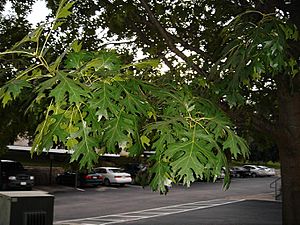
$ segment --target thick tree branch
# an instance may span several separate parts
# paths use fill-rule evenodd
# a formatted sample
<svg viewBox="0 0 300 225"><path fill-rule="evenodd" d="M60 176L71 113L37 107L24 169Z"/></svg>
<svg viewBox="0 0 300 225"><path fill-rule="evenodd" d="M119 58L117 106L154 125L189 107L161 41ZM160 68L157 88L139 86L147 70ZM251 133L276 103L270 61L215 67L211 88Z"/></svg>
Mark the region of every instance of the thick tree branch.
<svg viewBox="0 0 300 225"><path fill-rule="evenodd" d="M144 8L149 16L150 21L154 24L161 36L163 37L171 51L181 58L183 60L193 69L198 73L200 74L207 75L207 72L194 63L184 54L176 47L174 43L172 37L171 39L168 33L162 26L158 20L156 18L145 0L140 0L141 3Z"/></svg>
<svg viewBox="0 0 300 225"><path fill-rule="evenodd" d="M142 42L150 46L153 44L150 40L146 38L138 27L133 23L134 25L133 27L138 37L139 38L143 41ZM156 53L157 56L163 60L166 65L171 69L169 70L173 70L174 69L171 62L166 58L164 53L162 52L164 51L160 51Z"/></svg>

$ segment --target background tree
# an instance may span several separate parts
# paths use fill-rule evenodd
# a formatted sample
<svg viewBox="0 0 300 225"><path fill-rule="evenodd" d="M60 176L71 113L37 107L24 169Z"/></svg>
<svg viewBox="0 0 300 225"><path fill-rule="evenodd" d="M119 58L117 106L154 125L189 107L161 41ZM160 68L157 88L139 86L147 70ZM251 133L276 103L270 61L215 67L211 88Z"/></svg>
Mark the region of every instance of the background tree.
<svg viewBox="0 0 300 225"><path fill-rule="evenodd" d="M6 146L13 143L19 135L32 136L37 124L33 124L38 118L31 114L24 115L23 113L26 109L26 97L19 99L9 106L4 108L0 105L0 115L1 119L0 124L0 155L6 150ZM31 30L30 25L26 18L31 8L34 1L23 0L21 1L11 1L15 13L6 15L2 14L0 16L0 50L1 52L11 48L15 43L23 38ZM25 58L10 56L4 60L0 58L0 82L1 86L10 78L12 77L16 70L22 70L29 65ZM6 1L1 1L0 6L0 11L3 11ZM12 68L16 69L12 70Z"/></svg>
<svg viewBox="0 0 300 225"><path fill-rule="evenodd" d="M78 1L72 6L76 12L72 15L68 23L63 24L62 31L68 35L56 36L54 40L50 42L55 50L55 44L67 46L76 38L85 41L87 50L95 50L104 45L113 38L118 44L113 46L119 53L133 54L141 49L148 58L158 58L169 67L169 71L162 75L159 71L136 72L136 76L153 83L169 83L181 89L186 83L195 96L206 97L219 106L234 120L240 129L266 134L276 142L279 149L282 168L283 186L283 216L284 224L299 224L299 179L294 179L298 175L300 154L299 147L299 125L300 121L299 112L299 41L297 29L299 29L299 2L290 0L287 5L284 0L256 1L230 1L212 0L192 2L172 1L116 1L101 1L97 4ZM48 6L56 9L58 5L56 1L49 1ZM102 32L101 38L95 34L95 30L98 26ZM150 131L143 136L148 137L152 135ZM47 57L51 57L50 50Z"/></svg>

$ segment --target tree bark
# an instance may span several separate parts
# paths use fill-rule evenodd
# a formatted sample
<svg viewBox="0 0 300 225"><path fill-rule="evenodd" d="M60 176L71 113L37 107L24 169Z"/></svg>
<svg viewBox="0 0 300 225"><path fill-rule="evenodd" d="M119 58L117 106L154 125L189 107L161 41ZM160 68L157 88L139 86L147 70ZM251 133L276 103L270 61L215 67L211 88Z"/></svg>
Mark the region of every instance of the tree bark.
<svg viewBox="0 0 300 225"><path fill-rule="evenodd" d="M291 225L300 224L300 93L289 94L289 93L281 94L279 104L279 123L280 131L277 137L277 143L279 148L279 152L281 164L282 190L282 196L283 204L282 211L283 225Z"/></svg>

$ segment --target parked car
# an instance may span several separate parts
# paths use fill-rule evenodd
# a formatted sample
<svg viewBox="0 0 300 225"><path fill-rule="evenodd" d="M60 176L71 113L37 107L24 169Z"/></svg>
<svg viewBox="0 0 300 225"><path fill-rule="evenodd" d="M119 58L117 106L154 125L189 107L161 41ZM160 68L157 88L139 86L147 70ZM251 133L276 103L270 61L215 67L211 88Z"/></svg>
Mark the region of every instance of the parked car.
<svg viewBox="0 0 300 225"><path fill-rule="evenodd" d="M250 176L253 177L260 177L267 176L265 170L255 165L244 165L243 168L250 170Z"/></svg>
<svg viewBox="0 0 300 225"><path fill-rule="evenodd" d="M0 190L11 190L18 189L27 190L31 190L34 184L34 176L30 175L27 170L24 169L23 165L19 162L11 160L0 160Z"/></svg>
<svg viewBox="0 0 300 225"><path fill-rule="evenodd" d="M93 171L90 172L84 171L77 173L77 185L78 187L93 186L95 187L103 183L103 177L99 174L98 174ZM57 185L58 184L69 186L75 186L76 176L76 172L71 171L67 171L61 174L57 174L56 181Z"/></svg>
<svg viewBox="0 0 300 225"><path fill-rule="evenodd" d="M275 176L276 172L274 168L270 168L265 166L257 166L260 168L264 170L266 174L266 176Z"/></svg>
<svg viewBox="0 0 300 225"><path fill-rule="evenodd" d="M126 184L130 184L132 181L131 175L128 173L124 172L124 170L120 168L114 167L99 167L94 169L95 172L102 175L103 177L103 183L107 186L111 185L112 184L120 184L118 185L123 186Z"/></svg>
<svg viewBox="0 0 300 225"><path fill-rule="evenodd" d="M242 177L242 178L251 176L251 174L250 170L242 167L234 166L236 167L231 167L230 169L230 173L231 177L235 177L239 178Z"/></svg>

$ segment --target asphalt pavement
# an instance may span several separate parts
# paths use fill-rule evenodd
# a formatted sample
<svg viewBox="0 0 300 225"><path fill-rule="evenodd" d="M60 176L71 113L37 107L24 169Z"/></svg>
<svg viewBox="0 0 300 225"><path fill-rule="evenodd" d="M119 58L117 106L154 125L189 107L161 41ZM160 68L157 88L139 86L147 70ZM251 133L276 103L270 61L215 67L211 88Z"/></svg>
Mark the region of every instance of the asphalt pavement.
<svg viewBox="0 0 300 225"><path fill-rule="evenodd" d="M281 203L272 201L252 200L246 200L240 202L218 206L200 210L189 211L187 212L169 215L167 216L155 217L144 220L133 221L129 222L121 223L115 223L116 225L120 224L125 225L152 225L156 224L169 225L281 225Z"/></svg>
<svg viewBox="0 0 300 225"><path fill-rule="evenodd" d="M257 178L255 179L239 179L234 181L231 190L226 192L222 192L218 191L221 184L212 184L200 183L188 190L181 187L175 187L169 195L159 198L157 194L139 188L135 186L128 186L124 188L114 187L110 188L101 186L96 189L76 189L72 187L58 186L50 186L36 187L36 189L42 190L54 194L56 199L56 217L55 224L60 225L104 225L108 224L127 225L217 225L281 225L281 202L275 201L272 190L268 190L268 185L273 178ZM61 212L65 209L72 207L69 212ZM93 198L96 201L94 205L90 205ZM77 204L74 205L75 200ZM78 214L82 211L81 215Z"/></svg>

